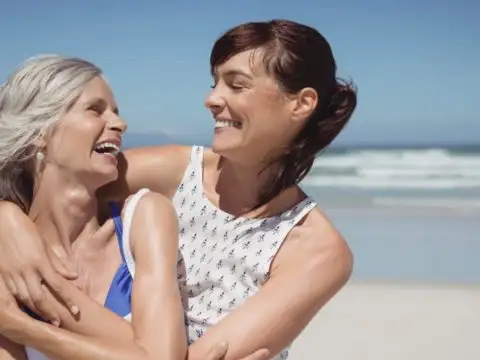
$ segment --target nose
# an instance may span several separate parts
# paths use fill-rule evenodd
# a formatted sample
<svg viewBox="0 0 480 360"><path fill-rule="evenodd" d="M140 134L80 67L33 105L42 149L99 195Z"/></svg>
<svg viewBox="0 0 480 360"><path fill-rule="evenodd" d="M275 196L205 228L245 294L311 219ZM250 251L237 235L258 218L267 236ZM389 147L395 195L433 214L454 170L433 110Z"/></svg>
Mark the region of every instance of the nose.
<svg viewBox="0 0 480 360"><path fill-rule="evenodd" d="M205 102L205 106L211 111L214 116L221 113L225 106L225 99L218 88L213 88L213 89L207 97L206 96Z"/></svg>
<svg viewBox="0 0 480 360"><path fill-rule="evenodd" d="M110 120L108 124L109 131L110 130L115 131L120 133L122 134L126 131L127 127L127 125L126 123L119 115L115 114Z"/></svg>

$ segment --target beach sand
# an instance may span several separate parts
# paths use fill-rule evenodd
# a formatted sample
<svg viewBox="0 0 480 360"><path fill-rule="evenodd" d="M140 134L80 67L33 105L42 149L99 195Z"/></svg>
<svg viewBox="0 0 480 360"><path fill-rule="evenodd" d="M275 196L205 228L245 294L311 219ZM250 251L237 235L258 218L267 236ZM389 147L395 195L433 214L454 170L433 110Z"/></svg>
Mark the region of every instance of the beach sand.
<svg viewBox="0 0 480 360"><path fill-rule="evenodd" d="M342 360L480 360L480 285L449 285L366 283L350 283L317 315L293 345L289 359L296 360L311 359Z"/></svg>

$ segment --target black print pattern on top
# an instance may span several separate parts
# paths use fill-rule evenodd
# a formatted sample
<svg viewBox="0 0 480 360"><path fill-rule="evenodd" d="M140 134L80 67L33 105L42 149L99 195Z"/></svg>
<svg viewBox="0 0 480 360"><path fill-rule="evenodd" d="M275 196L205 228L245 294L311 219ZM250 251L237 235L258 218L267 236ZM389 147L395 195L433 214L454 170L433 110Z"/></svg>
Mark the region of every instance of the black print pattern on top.
<svg viewBox="0 0 480 360"><path fill-rule="evenodd" d="M202 180L203 168L203 148L195 146L192 150L190 161L181 183L178 188L173 200L179 218L180 234L180 243L178 264L178 276L185 313L185 325L187 326L190 344L201 337L208 328L218 322L235 308L257 292L267 279L271 261L288 233L316 204L309 197L289 210L277 216L265 219L251 219L241 218L235 219L230 215L218 209L204 196ZM286 349L274 359L287 359L288 349Z"/></svg>

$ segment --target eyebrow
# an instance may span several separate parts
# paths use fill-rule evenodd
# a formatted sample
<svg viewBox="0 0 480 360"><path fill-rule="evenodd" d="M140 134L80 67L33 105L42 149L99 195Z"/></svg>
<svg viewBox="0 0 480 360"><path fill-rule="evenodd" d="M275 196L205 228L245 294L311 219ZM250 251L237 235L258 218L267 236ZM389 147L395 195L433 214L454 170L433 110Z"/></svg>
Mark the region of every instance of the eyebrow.
<svg viewBox="0 0 480 360"><path fill-rule="evenodd" d="M224 76L228 76L230 77L238 75L245 77L251 80L253 79L251 75L241 70L237 70L229 70L223 73L222 75ZM218 76L218 72L214 75Z"/></svg>

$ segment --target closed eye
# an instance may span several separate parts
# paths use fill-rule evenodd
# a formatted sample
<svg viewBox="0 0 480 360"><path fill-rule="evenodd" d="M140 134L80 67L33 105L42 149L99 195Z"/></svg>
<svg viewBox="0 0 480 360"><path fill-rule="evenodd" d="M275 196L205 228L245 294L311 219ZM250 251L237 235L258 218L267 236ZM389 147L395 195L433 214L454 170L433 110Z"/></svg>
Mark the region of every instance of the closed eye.
<svg viewBox="0 0 480 360"><path fill-rule="evenodd" d="M238 90L244 89L244 86L236 84L232 84L229 86L233 89Z"/></svg>
<svg viewBox="0 0 480 360"><path fill-rule="evenodd" d="M93 105L90 105L87 109L88 111L92 111L98 114L101 114L103 111L103 109L97 104Z"/></svg>
<svg viewBox="0 0 480 360"><path fill-rule="evenodd" d="M107 108L107 104L106 101L100 98L95 98L97 99L92 99L87 106L87 111L91 111L97 113L95 114L101 115L104 113Z"/></svg>

